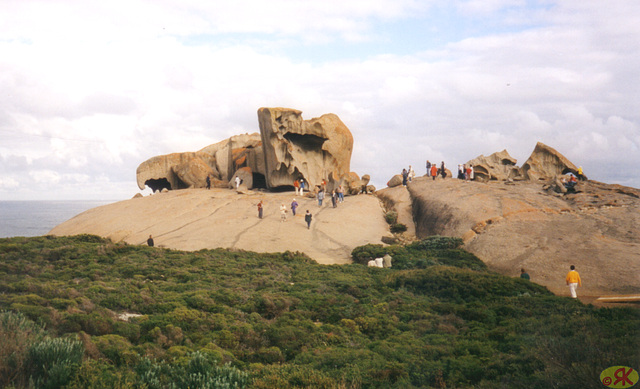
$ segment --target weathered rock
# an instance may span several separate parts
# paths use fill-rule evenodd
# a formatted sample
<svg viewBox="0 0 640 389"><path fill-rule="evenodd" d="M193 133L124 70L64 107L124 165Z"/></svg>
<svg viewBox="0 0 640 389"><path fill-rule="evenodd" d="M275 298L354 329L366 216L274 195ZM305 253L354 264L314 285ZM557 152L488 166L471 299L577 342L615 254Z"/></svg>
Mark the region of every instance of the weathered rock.
<svg viewBox="0 0 640 389"><path fill-rule="evenodd" d="M205 171L212 176L212 185L218 187L225 187L232 174L238 169L244 167L250 167L257 178L264 175L264 155L262 151L262 143L259 133L234 136L228 139L206 147L196 152L175 153L153 157L139 165L136 172L138 187L143 190L147 185L154 191L164 189L183 189L191 187L197 188L206 187L206 173L203 177ZM205 169L205 164L209 168Z"/></svg>
<svg viewBox="0 0 640 389"><path fill-rule="evenodd" d="M412 205L412 200L407 187L399 186L382 189L376 192L376 196L382 201L384 208L388 211L393 211L397 213L397 222L407 226L407 231L404 233L415 237L416 233Z"/></svg>
<svg viewBox="0 0 640 389"><path fill-rule="evenodd" d="M494 153L488 156L481 155L467 162L466 166L472 165L474 170L474 176L476 180L483 181L493 180L504 181L514 179L520 175L520 169L516 166L517 160L509 155L507 151L503 149L503 151Z"/></svg>
<svg viewBox="0 0 640 389"><path fill-rule="evenodd" d="M348 177L353 143L353 138L349 130L335 114L328 114L309 120L302 120L301 111L285 108L259 108L258 116L265 160L266 184L268 188L286 187L293 186L294 180L303 177L311 187L319 184L324 178L330 188L338 182Z"/></svg>
<svg viewBox="0 0 640 389"><path fill-rule="evenodd" d="M376 187L373 185L366 185L366 192L368 193L372 193L376 192Z"/></svg>
<svg viewBox="0 0 640 389"><path fill-rule="evenodd" d="M534 150L529 158L522 167L522 173L528 180L554 180L557 176L569 173L570 172L576 175L578 170L576 166L556 150L540 142L538 142Z"/></svg>
<svg viewBox="0 0 640 389"><path fill-rule="evenodd" d="M399 174L395 174L387 183L387 187L391 188L399 186L401 186L403 181L402 176Z"/></svg>
<svg viewBox="0 0 640 389"><path fill-rule="evenodd" d="M201 159L197 157L194 157L189 160L172 167L172 170L180 181L189 188L201 188L206 186L206 176L214 177L215 171Z"/></svg>
<svg viewBox="0 0 640 389"><path fill-rule="evenodd" d="M461 237L465 242L465 248L478 256L493 269L507 275L518 276L520 268L525 267L534 282L544 285L554 292L563 295L568 294L564 279L570 265L575 264L583 278L582 295L597 295L603 293L640 293L640 190L588 181L579 182L579 192L562 194L555 193L551 184L548 191L541 191L542 185L535 181L518 181L507 187L492 180L482 185L454 180L415 180L408 188L412 198L413 212L416 223L416 234L418 238L434 235Z"/></svg>
<svg viewBox="0 0 640 389"><path fill-rule="evenodd" d="M138 198L142 198L144 196L140 193L136 193L132 198L134 199Z"/></svg>
<svg viewBox="0 0 640 389"><path fill-rule="evenodd" d="M248 189L253 189L253 174L251 168L247 167L242 167L235 172L232 176L228 183L228 188L233 189L236 187L235 178L237 175L242 181L241 187L243 185Z"/></svg>

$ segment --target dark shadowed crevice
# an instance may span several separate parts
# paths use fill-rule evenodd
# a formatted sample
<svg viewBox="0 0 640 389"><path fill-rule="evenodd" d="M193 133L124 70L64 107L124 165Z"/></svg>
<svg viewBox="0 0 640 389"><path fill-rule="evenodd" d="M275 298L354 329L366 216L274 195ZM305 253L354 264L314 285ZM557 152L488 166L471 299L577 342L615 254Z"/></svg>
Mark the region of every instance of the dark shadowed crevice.
<svg viewBox="0 0 640 389"><path fill-rule="evenodd" d="M172 190L171 186L169 182L166 178L162 178L160 179L150 179L145 182L145 185L149 187L153 192L160 191L165 188L169 190Z"/></svg>
<svg viewBox="0 0 640 389"><path fill-rule="evenodd" d="M253 183L253 188L259 188L266 189L267 187L266 183L266 179L264 175L260 173L254 173L256 172L252 173Z"/></svg>
<svg viewBox="0 0 640 389"><path fill-rule="evenodd" d="M327 140L315 135L305 134L285 133L283 137L293 144L305 150L317 150L321 149L323 144Z"/></svg>

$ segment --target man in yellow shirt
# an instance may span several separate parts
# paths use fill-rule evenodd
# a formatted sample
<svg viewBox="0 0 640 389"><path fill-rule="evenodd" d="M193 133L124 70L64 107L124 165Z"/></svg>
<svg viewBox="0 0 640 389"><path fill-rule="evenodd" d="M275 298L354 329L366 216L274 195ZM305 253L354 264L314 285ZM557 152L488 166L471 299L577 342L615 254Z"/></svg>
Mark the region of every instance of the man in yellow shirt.
<svg viewBox="0 0 640 389"><path fill-rule="evenodd" d="M571 264L570 269L571 269L569 273L567 274L566 278L566 282L570 289L571 297L573 298L577 298L577 293L576 291L578 286L581 286L581 280L579 275L577 271L575 271L575 266Z"/></svg>

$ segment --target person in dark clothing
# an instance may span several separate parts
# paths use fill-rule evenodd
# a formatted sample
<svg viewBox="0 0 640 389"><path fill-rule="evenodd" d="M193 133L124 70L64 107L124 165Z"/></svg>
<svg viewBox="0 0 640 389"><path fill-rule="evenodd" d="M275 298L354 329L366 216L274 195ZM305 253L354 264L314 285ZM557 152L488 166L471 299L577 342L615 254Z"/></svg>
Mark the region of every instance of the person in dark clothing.
<svg viewBox="0 0 640 389"><path fill-rule="evenodd" d="M148 246L153 247L154 245L154 241L151 234L150 236L149 234L149 239L148 237L147 242Z"/></svg>
<svg viewBox="0 0 640 389"><path fill-rule="evenodd" d="M521 270L521 273L520 278L527 279L525 280L530 280L530 276L529 275L525 270L523 267Z"/></svg>
<svg viewBox="0 0 640 389"><path fill-rule="evenodd" d="M307 222L308 229L310 229L310 225L312 220L312 215L309 210L306 210L305 219L306 224Z"/></svg>
<svg viewBox="0 0 640 389"><path fill-rule="evenodd" d="M447 173L446 173L444 161L442 161L440 171L441 174L443 179L446 178Z"/></svg>
<svg viewBox="0 0 640 389"><path fill-rule="evenodd" d="M211 180L209 175L207 175L206 180L206 187L207 189L211 189Z"/></svg>
<svg viewBox="0 0 640 389"><path fill-rule="evenodd" d="M406 169L403 169L402 172L402 185L405 186L407 185L408 173Z"/></svg>

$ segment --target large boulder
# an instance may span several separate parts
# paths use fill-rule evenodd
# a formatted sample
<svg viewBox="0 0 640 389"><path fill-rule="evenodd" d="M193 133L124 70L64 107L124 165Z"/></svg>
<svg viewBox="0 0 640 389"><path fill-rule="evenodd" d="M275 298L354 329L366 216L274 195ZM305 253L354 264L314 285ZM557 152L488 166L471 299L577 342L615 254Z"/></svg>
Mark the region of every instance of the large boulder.
<svg viewBox="0 0 640 389"><path fill-rule="evenodd" d="M243 186L247 189L253 189L253 175L252 171L250 167L242 167L235 172L232 176L228 183L228 188L235 189L235 178L236 176L240 178L242 183L241 186Z"/></svg>
<svg viewBox="0 0 640 389"><path fill-rule="evenodd" d="M208 146L196 152L175 153L153 157L142 163L138 167L136 173L137 183L141 190L148 186L154 191L168 189L202 188L206 186L206 175L210 174L213 187L226 187L233 174L239 169L245 167L250 168L254 177L264 177L265 168L261 137L259 133L237 135L223 141Z"/></svg>
<svg viewBox="0 0 640 389"><path fill-rule="evenodd" d="M403 179L401 175L399 174L395 174L387 183L387 187L391 188L396 187L402 185L403 181Z"/></svg>
<svg viewBox="0 0 640 389"><path fill-rule="evenodd" d="M206 180L207 176L215 178L216 172L200 158L195 157L171 168L179 180L190 188L200 188L206 186Z"/></svg>
<svg viewBox="0 0 640 389"><path fill-rule="evenodd" d="M566 174L570 172L577 176L578 171L577 167L555 149L538 141L534 150L529 158L522 167L522 173L525 178L531 180L555 180L557 176Z"/></svg>
<svg viewBox="0 0 640 389"><path fill-rule="evenodd" d="M474 172L474 178L481 181L495 180L502 181L506 181L510 179L516 179L520 174L520 169L516 166L517 160L509 155L508 151L504 150L487 156L481 155L467 162L466 166L472 165Z"/></svg>
<svg viewBox="0 0 640 389"><path fill-rule="evenodd" d="M266 187L272 188L293 186L294 181L303 177L311 187L318 186L323 179L327 180L328 187L332 187L349 175L350 167L350 160L353 147L353 138L350 131L335 114L328 114L308 120L302 120L301 111L285 108L259 108L258 113L260 131L265 159L265 169Z"/></svg>

